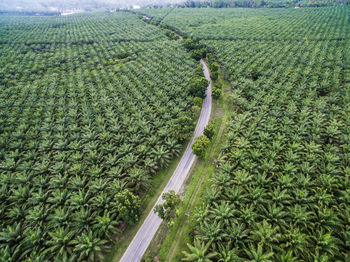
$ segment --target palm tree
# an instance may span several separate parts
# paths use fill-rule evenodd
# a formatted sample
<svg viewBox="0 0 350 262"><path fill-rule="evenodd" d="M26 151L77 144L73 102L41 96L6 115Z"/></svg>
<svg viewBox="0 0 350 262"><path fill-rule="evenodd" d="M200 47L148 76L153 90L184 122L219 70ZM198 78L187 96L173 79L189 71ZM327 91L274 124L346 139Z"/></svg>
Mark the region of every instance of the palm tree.
<svg viewBox="0 0 350 262"><path fill-rule="evenodd" d="M54 214L50 215L49 214L48 220L49 218L48 227L48 228L53 229L60 227L68 226L67 225L70 220L70 214L65 207L58 207L54 210Z"/></svg>
<svg viewBox="0 0 350 262"><path fill-rule="evenodd" d="M259 243L257 247L257 249L254 245L250 244L249 247L249 249L245 251L249 259L245 259L245 261L254 262L272 262L272 260L270 258L274 256L274 253L272 252L264 253L263 249L262 244Z"/></svg>
<svg viewBox="0 0 350 262"><path fill-rule="evenodd" d="M291 250L285 251L286 250L281 250L279 254L278 252L275 256L276 258L276 262L292 262L301 261L295 256L293 256L293 254Z"/></svg>
<svg viewBox="0 0 350 262"><path fill-rule="evenodd" d="M288 192L288 190L286 189L281 190L281 189L279 186L275 188L274 189L269 195L271 196L272 202L273 200L276 205L286 205L290 204L290 200L292 199Z"/></svg>
<svg viewBox="0 0 350 262"><path fill-rule="evenodd" d="M265 245L271 248L274 244L279 242L281 238L280 229L278 226L273 226L264 220L260 223L257 223L254 228L255 229L250 232L250 234L249 238L255 242L262 246Z"/></svg>
<svg viewBox="0 0 350 262"><path fill-rule="evenodd" d="M247 237L248 237L249 230L246 229L246 224L244 223L240 223L236 221L231 221L231 225L225 230L227 230L226 239L228 239L228 240L236 245L240 245L248 241Z"/></svg>
<svg viewBox="0 0 350 262"><path fill-rule="evenodd" d="M173 156L178 156L180 153L181 145L177 143L178 142L174 139L168 138L167 139L165 142L165 144L169 151Z"/></svg>
<svg viewBox="0 0 350 262"><path fill-rule="evenodd" d="M294 256L299 257L304 257L306 260L308 253L307 255L305 251L309 243L307 235L302 232L300 232L299 228L292 228L287 231L286 231L284 235L285 237L285 242L286 243L281 246L283 250L289 250Z"/></svg>
<svg viewBox="0 0 350 262"><path fill-rule="evenodd" d="M332 236L331 233L325 233L323 229L320 229L322 230L316 232L315 236L311 237L316 247L316 251L318 251L322 253L326 253L332 256L333 257L338 253L339 249L339 239L336 239L338 238Z"/></svg>
<svg viewBox="0 0 350 262"><path fill-rule="evenodd" d="M258 212L257 214L255 205L251 204L251 205L248 206L248 205L243 206L239 211L240 213L240 218L245 222L248 224L254 224L258 216Z"/></svg>
<svg viewBox="0 0 350 262"><path fill-rule="evenodd" d="M238 253L239 253L237 248L231 249L231 242L228 242L226 246L223 245L219 243L218 252L219 250L218 259L219 257L218 262L239 262L240 260Z"/></svg>
<svg viewBox="0 0 350 262"><path fill-rule="evenodd" d="M22 232L22 226L20 223L16 223L11 226L8 226L1 231L0 232L0 243L2 243L1 247L6 246L10 247L7 251L11 254L11 259L12 257L13 261L17 260L21 254L22 241L23 237Z"/></svg>
<svg viewBox="0 0 350 262"><path fill-rule="evenodd" d="M72 244L72 240L74 232L68 229L67 227L65 228L60 227L54 232L48 232L50 239L45 242L45 243L48 247L49 248L45 250L45 254L56 259L62 259L67 260L68 258L72 253L73 249Z"/></svg>
<svg viewBox="0 0 350 262"><path fill-rule="evenodd" d="M118 220L113 216L111 216L109 212L105 211L103 216L97 216L96 218L96 222L98 222L93 225L93 227L97 236L103 238L107 237L110 240L112 240L112 234L121 233L121 231L117 229L117 226L122 222Z"/></svg>
<svg viewBox="0 0 350 262"><path fill-rule="evenodd" d="M75 232L82 232L85 230L89 230L89 228L92 224L96 217L96 211L91 211L90 207L79 207L81 208L77 210L73 213L72 218L73 221L71 225L75 230Z"/></svg>
<svg viewBox="0 0 350 262"><path fill-rule="evenodd" d="M45 207L44 205L37 205L30 209L26 218L26 219L29 223L34 225L43 226L46 222L46 218L48 215L48 211Z"/></svg>
<svg viewBox="0 0 350 262"><path fill-rule="evenodd" d="M334 232L339 233L342 224L341 223L336 212L336 211L331 208L319 206L316 206L316 212L314 212L315 215L313 219L314 225L316 228L320 228L325 230L329 232Z"/></svg>
<svg viewBox="0 0 350 262"><path fill-rule="evenodd" d="M294 206L288 207L288 215L291 219L292 220L294 225L299 226L297 227L307 228L308 225L311 218L312 212L309 211L308 212L306 207L296 204Z"/></svg>
<svg viewBox="0 0 350 262"><path fill-rule="evenodd" d="M27 228L24 232L24 237L22 249L21 253L21 259L25 258L28 254L40 254L43 249L44 245L45 234L42 230L42 229L38 227L33 227L35 228Z"/></svg>
<svg viewBox="0 0 350 262"><path fill-rule="evenodd" d="M208 212L210 213L209 217L219 222L223 223L223 225L230 225L230 222L233 217L235 217L235 210L234 205L230 204L230 202L226 201L225 202L221 202L219 205L217 202L214 202L214 207Z"/></svg>
<svg viewBox="0 0 350 262"><path fill-rule="evenodd" d="M209 262L214 261L211 259L217 257L218 254L216 252L212 252L208 253L211 242L209 242L205 245L206 244L202 243L197 239L195 239L194 242L194 246L187 244L188 248L190 249L191 253L185 252L187 251L182 251L185 257L181 259L183 260L182 261L204 262Z"/></svg>
<svg viewBox="0 0 350 262"><path fill-rule="evenodd" d="M151 151L150 154L153 158L160 166L161 167L165 167L168 165L171 158L171 155L169 151L163 145L161 146L156 145Z"/></svg>
<svg viewBox="0 0 350 262"><path fill-rule="evenodd" d="M209 211L208 205L204 204L202 204L199 208L198 207L194 213L193 218L196 223L202 223L208 219Z"/></svg>
<svg viewBox="0 0 350 262"><path fill-rule="evenodd" d="M222 222L217 222L215 221L211 223L207 223L205 220L203 223L199 225L198 235L198 239L203 241L207 241L214 242L213 244L215 247L217 242L218 243L222 241L226 236L227 238L227 234L224 230L224 228L221 223Z"/></svg>
<svg viewBox="0 0 350 262"><path fill-rule="evenodd" d="M214 175L216 176L213 176L212 180L215 185L220 188L230 188L230 187L232 184L232 179L230 174L225 172L219 172Z"/></svg>
<svg viewBox="0 0 350 262"><path fill-rule="evenodd" d="M106 240L102 240L95 235L90 229L88 232L84 232L79 236L71 242L75 245L73 252L73 255L76 256L78 261L96 261L96 259L102 260L103 258L101 246L105 246L108 242Z"/></svg>

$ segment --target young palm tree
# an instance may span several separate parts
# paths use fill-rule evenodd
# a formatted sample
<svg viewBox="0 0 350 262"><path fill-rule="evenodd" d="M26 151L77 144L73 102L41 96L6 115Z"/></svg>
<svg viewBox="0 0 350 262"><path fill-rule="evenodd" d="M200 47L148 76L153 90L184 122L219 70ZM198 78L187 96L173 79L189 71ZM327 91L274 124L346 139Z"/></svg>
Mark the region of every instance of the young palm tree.
<svg viewBox="0 0 350 262"><path fill-rule="evenodd" d="M336 255L339 250L339 239L336 239L338 238L332 236L331 233L325 233L323 229L317 232L316 232L315 236L312 237L312 241L313 241L316 247L316 251L320 251L319 252L328 254L333 257Z"/></svg>
<svg viewBox="0 0 350 262"><path fill-rule="evenodd" d="M161 167L165 167L168 165L171 158L171 155L169 151L163 145L161 146L156 145L151 151L150 154L153 158L160 166Z"/></svg>
<svg viewBox="0 0 350 262"><path fill-rule="evenodd" d="M234 205L230 204L230 202L224 201L226 202L222 202L219 204L216 202L214 202L214 207L208 212L210 213L209 217L213 220L217 221L221 223L225 226L231 225L230 224L230 222L233 217L235 217L235 210Z"/></svg>
<svg viewBox="0 0 350 262"><path fill-rule="evenodd" d="M261 223L257 223L254 228L255 229L250 232L250 234L249 238L255 242L262 246L267 246L265 247L270 248L275 244L279 242L281 238L280 229L278 226L273 226L264 220Z"/></svg>
<svg viewBox="0 0 350 262"><path fill-rule="evenodd" d="M305 250L307 250L308 243L309 243L307 235L300 231L299 228L291 228L286 231L284 236L285 238L285 244L282 245L281 251L284 250L288 250L296 257L304 257L306 260L307 253L306 255Z"/></svg>
<svg viewBox="0 0 350 262"><path fill-rule="evenodd" d="M208 253L211 242L206 243L208 244L201 243L198 239L194 239L194 246L187 244L188 248L189 248L191 253L184 251L182 251L185 257L181 259L183 260L182 261L204 262L209 262L214 261L211 259L217 257L218 254L216 252L212 252Z"/></svg>
<svg viewBox="0 0 350 262"><path fill-rule="evenodd" d="M72 253L73 250L72 243L74 232L69 230L66 226L66 228L59 227L55 232L48 232L50 239L45 242L45 244L49 247L45 250L45 254L49 257L53 258L54 260L58 260L62 259L67 260Z"/></svg>
<svg viewBox="0 0 350 262"><path fill-rule="evenodd" d="M0 239L1 247L10 247L6 250L12 255L10 255L13 260L17 260L21 254L22 244L21 242L23 238L22 231L22 226L20 223L16 223L11 226L7 226L7 227L0 231Z"/></svg>
<svg viewBox="0 0 350 262"><path fill-rule="evenodd" d="M248 251L247 249L246 252L246 253L249 258L250 259L245 259L245 261L254 262L271 262L274 261L269 258L271 258L275 255L274 254L273 252L264 253L262 245L260 244L256 247L250 243Z"/></svg>
<svg viewBox="0 0 350 262"><path fill-rule="evenodd" d="M240 257L238 255L239 252L238 252L237 248L232 249L231 246L231 242L228 242L226 246L225 246L221 244L218 245L218 252L219 250L218 257L218 262L238 262L240 261Z"/></svg>
<svg viewBox="0 0 350 262"><path fill-rule="evenodd" d="M74 240L72 242L73 245L75 245L73 252L73 256L77 257L78 262L79 261L96 261L96 259L102 260L103 258L102 251L101 247L106 245L107 241L106 240L102 240L95 235L90 229L88 232L84 232Z"/></svg>
<svg viewBox="0 0 350 262"><path fill-rule="evenodd" d="M110 240L112 240L112 235L117 233L120 234L121 232L117 227L117 226L122 223L114 217L116 216L111 216L109 212L105 211L103 216L97 216L96 218L96 222L93 226L94 230L96 230L95 232L98 237L103 238L107 237Z"/></svg>

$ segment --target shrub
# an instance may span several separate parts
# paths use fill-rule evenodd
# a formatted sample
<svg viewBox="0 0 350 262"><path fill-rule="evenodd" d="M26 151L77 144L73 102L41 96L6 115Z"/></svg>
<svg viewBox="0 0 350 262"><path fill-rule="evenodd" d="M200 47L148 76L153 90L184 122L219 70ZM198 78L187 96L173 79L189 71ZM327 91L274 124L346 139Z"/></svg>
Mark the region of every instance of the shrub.
<svg viewBox="0 0 350 262"><path fill-rule="evenodd" d="M206 94L205 92L207 88L208 84L208 82L206 78L202 77L198 77L194 78L190 86L190 93L191 95L196 97L205 98Z"/></svg>
<svg viewBox="0 0 350 262"><path fill-rule="evenodd" d="M202 136L199 136L194 139L194 143L191 146L192 152L199 157L202 158L205 156L206 150L210 143L210 142L209 138L204 135L200 135Z"/></svg>
<svg viewBox="0 0 350 262"><path fill-rule="evenodd" d="M214 133L215 127L214 122L209 123L205 128L204 131L204 135L211 140L211 139L213 136L215 132Z"/></svg>
<svg viewBox="0 0 350 262"><path fill-rule="evenodd" d="M203 99L199 97L195 97L193 101L193 105L196 106L201 107L203 102Z"/></svg>
<svg viewBox="0 0 350 262"><path fill-rule="evenodd" d="M217 88L214 88L212 91L212 96L214 99L218 99L221 95L221 89Z"/></svg>

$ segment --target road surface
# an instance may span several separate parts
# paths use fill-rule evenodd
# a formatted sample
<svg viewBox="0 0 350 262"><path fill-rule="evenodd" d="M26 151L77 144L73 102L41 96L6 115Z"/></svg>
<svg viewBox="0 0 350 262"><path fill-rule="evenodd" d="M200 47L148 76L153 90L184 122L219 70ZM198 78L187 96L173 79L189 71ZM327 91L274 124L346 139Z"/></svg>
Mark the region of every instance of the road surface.
<svg viewBox="0 0 350 262"><path fill-rule="evenodd" d="M212 85L210 78L208 67L202 59L201 62L206 79L210 82L210 83L206 91L206 97L203 102L201 113L194 132L194 135L188 145L176 169L158 199L155 205L161 204L164 202L161 197L163 193L173 190L178 194L195 160L195 156L192 152L191 147L195 137L202 135L205 127L209 121L211 111L212 103L211 93ZM158 229L162 221L153 211L154 207L152 209L134 237L120 261L121 262L137 262L141 260L150 243Z"/></svg>

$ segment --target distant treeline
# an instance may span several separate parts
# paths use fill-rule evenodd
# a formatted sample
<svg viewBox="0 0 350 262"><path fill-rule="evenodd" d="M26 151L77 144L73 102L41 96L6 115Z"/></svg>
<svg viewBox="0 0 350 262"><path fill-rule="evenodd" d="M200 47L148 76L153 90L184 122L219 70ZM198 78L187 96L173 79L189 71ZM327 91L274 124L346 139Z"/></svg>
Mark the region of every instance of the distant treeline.
<svg viewBox="0 0 350 262"><path fill-rule="evenodd" d="M260 0L223 0L203 1L199 1L189 0L180 5L179 3L178 7L185 7L190 8L203 7L222 8L245 7L251 7L255 8L264 7L274 8L291 7L317 7L335 5L349 5L350 0L343 0L339 1L329 0L317 0L313 1L309 0L266 0L268 1Z"/></svg>
<svg viewBox="0 0 350 262"><path fill-rule="evenodd" d="M1 11L0 9L0 15L11 15L28 16L60 16L61 14L60 12L44 11Z"/></svg>

